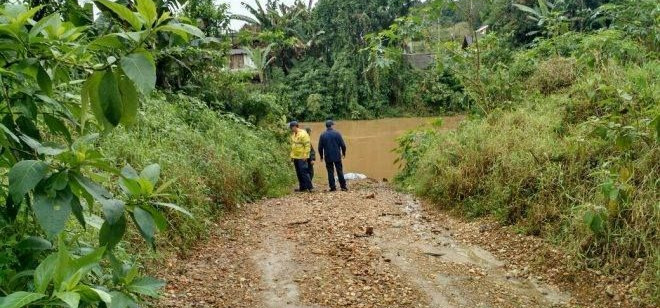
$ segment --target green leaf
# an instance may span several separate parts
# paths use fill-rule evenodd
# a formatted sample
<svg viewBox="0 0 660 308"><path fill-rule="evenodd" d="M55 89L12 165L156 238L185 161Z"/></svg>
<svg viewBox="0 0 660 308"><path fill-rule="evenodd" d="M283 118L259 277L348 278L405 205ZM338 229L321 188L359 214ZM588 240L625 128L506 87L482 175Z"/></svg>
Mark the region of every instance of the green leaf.
<svg viewBox="0 0 660 308"><path fill-rule="evenodd" d="M72 141L71 134L66 126L63 121L56 117L49 114L43 114L43 118L45 123L48 127L50 131L65 138L69 143Z"/></svg>
<svg viewBox="0 0 660 308"><path fill-rule="evenodd" d="M138 31L142 29L142 22L134 12L129 9L125 6L117 3L106 0L94 0L95 3L110 10L114 13L120 18L127 22L132 26L134 30Z"/></svg>
<svg viewBox="0 0 660 308"><path fill-rule="evenodd" d="M112 194L104 188L98 184L83 176L79 174L74 173L72 176L76 183L88 193L95 199L100 202L107 200L112 198Z"/></svg>
<svg viewBox="0 0 660 308"><path fill-rule="evenodd" d="M122 114L123 108L120 90L119 89L119 83L114 73L110 70L106 70L101 79L98 86L98 106L94 109L94 99L92 102L93 110L100 111L100 114L96 114L97 120L99 117L103 117L115 128L120 122Z"/></svg>
<svg viewBox="0 0 660 308"><path fill-rule="evenodd" d="M105 219L108 223L113 224L117 223L123 215L124 211L124 202L114 199L108 199L106 200L100 201L102 205L102 209L104 214Z"/></svg>
<svg viewBox="0 0 660 308"><path fill-rule="evenodd" d="M33 25L29 32L30 37L34 37L38 35L46 28L52 24L61 21L61 16L58 12L53 14L49 15L40 19L35 25Z"/></svg>
<svg viewBox="0 0 660 308"><path fill-rule="evenodd" d="M138 306L136 302L128 296L123 293L116 291L114 291L109 294L112 296L112 302L109 308L138 308Z"/></svg>
<svg viewBox="0 0 660 308"><path fill-rule="evenodd" d="M112 301L112 299L111 295L104 291L99 289L93 288L92 289L99 297L103 302L109 305Z"/></svg>
<svg viewBox="0 0 660 308"><path fill-rule="evenodd" d="M37 82L41 90L48 95L51 96L53 95L53 87L51 78L43 67L39 65L38 67L37 76L36 75Z"/></svg>
<svg viewBox="0 0 660 308"><path fill-rule="evenodd" d="M125 46L119 36L115 34L110 34L98 38L92 41L88 44L88 48L92 50L116 50L123 49Z"/></svg>
<svg viewBox="0 0 660 308"><path fill-rule="evenodd" d="M31 236L17 243L16 248L23 251L41 251L54 249L53 248L52 244L47 240L43 238L35 236Z"/></svg>
<svg viewBox="0 0 660 308"><path fill-rule="evenodd" d="M153 206L144 204L146 205L141 206L144 210L148 211L152 216L157 227L159 231L163 231L166 230L168 224L167 220L163 214Z"/></svg>
<svg viewBox="0 0 660 308"><path fill-rule="evenodd" d="M99 242L101 246L106 246L109 251L116 246L121 240L126 230L126 220L123 214L115 224L109 224L107 221L103 223L99 232Z"/></svg>
<svg viewBox="0 0 660 308"><path fill-rule="evenodd" d="M520 10L528 13L534 15L532 16L540 17L540 16L539 12L527 6L519 4L511 4Z"/></svg>
<svg viewBox="0 0 660 308"><path fill-rule="evenodd" d="M139 107L139 97L136 89L134 83L130 80L125 75L117 76L119 83L119 87L121 96L122 104L122 113L120 121L123 125L130 126L136 121L138 111Z"/></svg>
<svg viewBox="0 0 660 308"><path fill-rule="evenodd" d="M9 189L10 194L15 203L21 203L25 194L31 190L45 177L48 172L48 166L44 161L28 160L23 160L14 165L8 173Z"/></svg>
<svg viewBox="0 0 660 308"><path fill-rule="evenodd" d="M78 258L72 261L71 264L74 269L81 271L85 274L89 272L93 266L97 265L102 259L107 248L102 246L95 249L89 253Z"/></svg>
<svg viewBox="0 0 660 308"><path fill-rule="evenodd" d="M137 0L137 9L140 14L144 17L147 22L148 26L151 26L156 20L158 16L157 17L157 12L155 3L151 0Z"/></svg>
<svg viewBox="0 0 660 308"><path fill-rule="evenodd" d="M68 220L72 210L71 205L73 195L70 190L58 191L57 194L54 198L50 197L44 193L35 193L34 200L33 209L37 220L49 236L53 236L56 235L64 229Z"/></svg>
<svg viewBox="0 0 660 308"><path fill-rule="evenodd" d="M156 68L154 60L151 54L145 51L133 53L122 58L120 62L122 69L128 78L136 84L141 93L148 95L152 92L155 87L156 79Z"/></svg>
<svg viewBox="0 0 660 308"><path fill-rule="evenodd" d="M77 308L79 305L81 297L79 293L73 292L56 292L55 295L58 298L68 305L69 307L73 308Z"/></svg>
<svg viewBox="0 0 660 308"><path fill-rule="evenodd" d="M148 179L154 186L156 185L159 179L161 170L160 165L156 164L152 164L142 169L144 170L140 173L140 177Z"/></svg>
<svg viewBox="0 0 660 308"><path fill-rule="evenodd" d="M26 292L21 291L10 294L6 297L0 299L0 308L17 308L24 307L46 296L44 294L27 292Z"/></svg>
<svg viewBox="0 0 660 308"><path fill-rule="evenodd" d="M191 218L193 218L193 216L190 212L183 208L175 204L169 203L156 202L155 205L166 207L177 211L182 213L190 217Z"/></svg>
<svg viewBox="0 0 660 308"><path fill-rule="evenodd" d="M154 239L156 228L156 224L151 214L147 211L139 207L135 207L133 211L133 219L139 230L143 238L153 247L155 247L155 239Z"/></svg>
<svg viewBox="0 0 660 308"><path fill-rule="evenodd" d="M86 221L84 215L83 208L80 202L80 199L74 194L71 205L72 209L72 211L74 215L80 224L83 228L84 229L86 229Z"/></svg>
<svg viewBox="0 0 660 308"><path fill-rule="evenodd" d="M188 34L201 38L205 36L201 30L196 27L186 24L175 22L171 22L167 24L156 28L156 31L172 32L186 39Z"/></svg>
<svg viewBox="0 0 660 308"><path fill-rule="evenodd" d="M151 277L143 277L137 279L131 284L128 286L128 290L133 292L152 297L158 297L159 295L158 291L165 286L165 282L161 280Z"/></svg>
<svg viewBox="0 0 660 308"><path fill-rule="evenodd" d="M53 253L43 260L36 269L34 273L34 284L36 291L42 293L46 291L49 285L53 278L55 270L58 260L58 253Z"/></svg>
<svg viewBox="0 0 660 308"><path fill-rule="evenodd" d="M81 88L81 102L80 117L81 131L84 132L85 124L87 119L87 115L90 109L91 101L94 101L96 105L100 105L98 102L98 86L102 77L103 72L94 72L83 84ZM104 117L100 119L96 118L98 119L101 125L107 122ZM92 110L95 112L96 116L96 110Z"/></svg>
<svg viewBox="0 0 660 308"><path fill-rule="evenodd" d="M119 181L120 186L125 193L127 195L136 197L141 195L142 194L142 190L140 185L138 181L129 178L121 177Z"/></svg>

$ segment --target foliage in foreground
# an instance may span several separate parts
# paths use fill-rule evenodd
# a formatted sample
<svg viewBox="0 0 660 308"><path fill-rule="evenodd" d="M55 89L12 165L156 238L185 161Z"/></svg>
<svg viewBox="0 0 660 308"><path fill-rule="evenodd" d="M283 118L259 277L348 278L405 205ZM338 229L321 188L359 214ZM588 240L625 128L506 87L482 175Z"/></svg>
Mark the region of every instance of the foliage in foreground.
<svg viewBox="0 0 660 308"><path fill-rule="evenodd" d="M49 306L87 307L94 306L134 307L143 296L154 297L163 285L162 281L140 275L137 265L118 258L116 247L132 224L146 242L155 247L155 233L168 225L163 213L172 210L191 215L176 204L161 202L169 198L164 193L169 183L160 184L160 165L146 163L140 173L128 164L122 168L108 160L98 148L98 142L119 124L128 127L135 123L141 97L150 95L156 84L156 67L151 53L163 40L186 42L193 36L202 37L201 31L148 0L138 0L132 9L112 1L98 0L81 7L71 4L66 7L71 10L66 17L58 12L50 13L41 6L31 7L10 3L0 7L0 40L2 44L0 78L3 99L0 141L0 172L3 176L0 191L0 307ZM103 12L96 22L92 17L92 4Z"/></svg>

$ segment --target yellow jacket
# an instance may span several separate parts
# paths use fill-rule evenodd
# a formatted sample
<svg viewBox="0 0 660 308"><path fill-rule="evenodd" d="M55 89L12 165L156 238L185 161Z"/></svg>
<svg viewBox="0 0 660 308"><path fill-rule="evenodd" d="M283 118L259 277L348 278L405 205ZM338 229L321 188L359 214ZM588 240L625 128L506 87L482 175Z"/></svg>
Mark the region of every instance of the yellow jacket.
<svg viewBox="0 0 660 308"><path fill-rule="evenodd" d="M310 154L311 148L311 144L309 135L303 130L299 129L297 133L292 133L291 138L291 150L290 157L293 159L308 159Z"/></svg>

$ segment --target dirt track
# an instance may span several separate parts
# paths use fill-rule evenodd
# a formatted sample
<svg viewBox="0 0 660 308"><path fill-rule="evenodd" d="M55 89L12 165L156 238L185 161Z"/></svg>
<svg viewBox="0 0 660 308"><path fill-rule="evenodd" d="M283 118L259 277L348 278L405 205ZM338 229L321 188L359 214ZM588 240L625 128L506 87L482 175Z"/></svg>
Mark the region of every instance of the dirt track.
<svg viewBox="0 0 660 308"><path fill-rule="evenodd" d="M551 284L547 275L535 274L518 257L515 262L495 257L491 247L481 248L473 243L487 241L489 224L478 227L461 222L435 211L428 213L421 204L410 196L393 191L388 185L366 181L353 186L350 192L298 194L248 205L222 220L211 239L186 256L168 261L160 273L169 281L165 294L158 307L321 307L558 307L588 306L599 307L626 307L611 301L594 301L583 294L576 296ZM517 255L528 252L509 251ZM373 228L373 234L367 230Z"/></svg>

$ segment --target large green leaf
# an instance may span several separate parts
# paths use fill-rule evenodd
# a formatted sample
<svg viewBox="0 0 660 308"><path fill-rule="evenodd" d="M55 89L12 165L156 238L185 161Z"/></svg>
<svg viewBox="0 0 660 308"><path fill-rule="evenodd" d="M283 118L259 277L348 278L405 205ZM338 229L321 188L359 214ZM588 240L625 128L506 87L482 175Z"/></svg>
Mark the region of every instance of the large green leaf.
<svg viewBox="0 0 660 308"><path fill-rule="evenodd" d="M44 294L27 292L26 292L21 291L10 294L6 297L0 299L0 308L19 308L24 307L46 296Z"/></svg>
<svg viewBox="0 0 660 308"><path fill-rule="evenodd" d="M138 306L136 302L131 298L123 293L116 291L114 291L110 293L112 297L112 301L110 307L111 308L137 308Z"/></svg>
<svg viewBox="0 0 660 308"><path fill-rule="evenodd" d="M9 188L9 192L14 202L18 203L22 202L24 196L31 190L45 177L48 172L48 166L44 161L30 160L23 160L14 165L11 169L8 174Z"/></svg>
<svg viewBox="0 0 660 308"><path fill-rule="evenodd" d="M206 35L199 29L193 26L186 24L175 22L171 22L167 24L156 28L157 31L171 32L176 34L186 39L188 35L191 35L202 38Z"/></svg>
<svg viewBox="0 0 660 308"><path fill-rule="evenodd" d="M99 6L104 7L108 9L114 13L120 18L127 22L137 31L141 30L143 24L139 17L132 11L125 6L108 0L97 0L93 1Z"/></svg>
<svg viewBox="0 0 660 308"><path fill-rule="evenodd" d="M158 16L157 15L157 11L155 3L151 0L137 0L137 9L140 14L147 22L148 26L151 26L156 20Z"/></svg>
<svg viewBox="0 0 660 308"><path fill-rule="evenodd" d="M101 202L104 215L106 221L111 224L114 224L118 222L122 216L124 211L124 202L119 200L113 199L102 200Z"/></svg>
<svg viewBox="0 0 660 308"><path fill-rule="evenodd" d="M141 277L143 278L136 279L133 283L128 286L128 290L133 292L152 297L156 297L159 296L159 290L165 286L165 282L161 280L151 277Z"/></svg>
<svg viewBox="0 0 660 308"><path fill-rule="evenodd" d="M119 82L119 86L122 102L122 113L120 121L123 125L130 126L135 122L137 117L139 106L139 98L138 93L133 82L125 75L117 76Z"/></svg>
<svg viewBox="0 0 660 308"><path fill-rule="evenodd" d="M41 293L45 292L48 286L53 278L55 269L58 262L58 253L53 253L43 260L36 269L34 273L34 284L36 291Z"/></svg>
<svg viewBox="0 0 660 308"><path fill-rule="evenodd" d="M120 122L123 110L121 95L119 88L119 83L115 74L110 70L106 70L101 79L98 86L98 103L103 117L113 126L117 126ZM94 104L93 99L91 104Z"/></svg>
<svg viewBox="0 0 660 308"><path fill-rule="evenodd" d="M155 245L155 239L154 239L156 228L156 224L151 214L147 211L139 207L135 207L133 211L133 219L139 230L142 236L147 242L153 246Z"/></svg>
<svg viewBox="0 0 660 308"><path fill-rule="evenodd" d="M35 193L34 200L33 209L37 220L49 236L53 236L56 235L63 230L68 220L72 210L71 205L74 194L69 190L58 191L55 197L51 197L44 193Z"/></svg>
<svg viewBox="0 0 660 308"><path fill-rule="evenodd" d="M160 165L156 164L152 164L144 168L140 175L142 177L147 179L155 186L159 180L161 169L160 170Z"/></svg>
<svg viewBox="0 0 660 308"><path fill-rule="evenodd" d="M156 68L154 60L151 54L145 51L141 51L130 54L122 58L120 62L122 69L128 78L136 84L141 93L147 95L151 93L155 87L156 79Z"/></svg>
<svg viewBox="0 0 660 308"><path fill-rule="evenodd" d="M107 200L112 198L112 194L107 190L103 187L89 179L79 174L74 173L72 176L76 183L88 193L96 200L100 202Z"/></svg>
<svg viewBox="0 0 660 308"><path fill-rule="evenodd" d="M95 117L99 124L107 128L113 127L112 123L106 118L103 105L101 100L99 91L101 82L107 71L96 71L86 80L82 87L81 98L81 126L84 128L86 118L87 110L91 109Z"/></svg>
<svg viewBox="0 0 660 308"><path fill-rule="evenodd" d="M43 67L39 65L36 78L39 86L42 91L48 95L51 96L53 95L53 86L51 78Z"/></svg>
<svg viewBox="0 0 660 308"><path fill-rule="evenodd" d="M125 232L126 228L126 221L125 216L122 215L118 221L114 224L109 224L107 221L103 223L99 232L99 242L101 246L106 246L109 251L120 242Z"/></svg>
<svg viewBox="0 0 660 308"><path fill-rule="evenodd" d="M71 308L78 308L80 301L81 297L79 293L73 292L56 292L55 295L58 298L68 305Z"/></svg>

